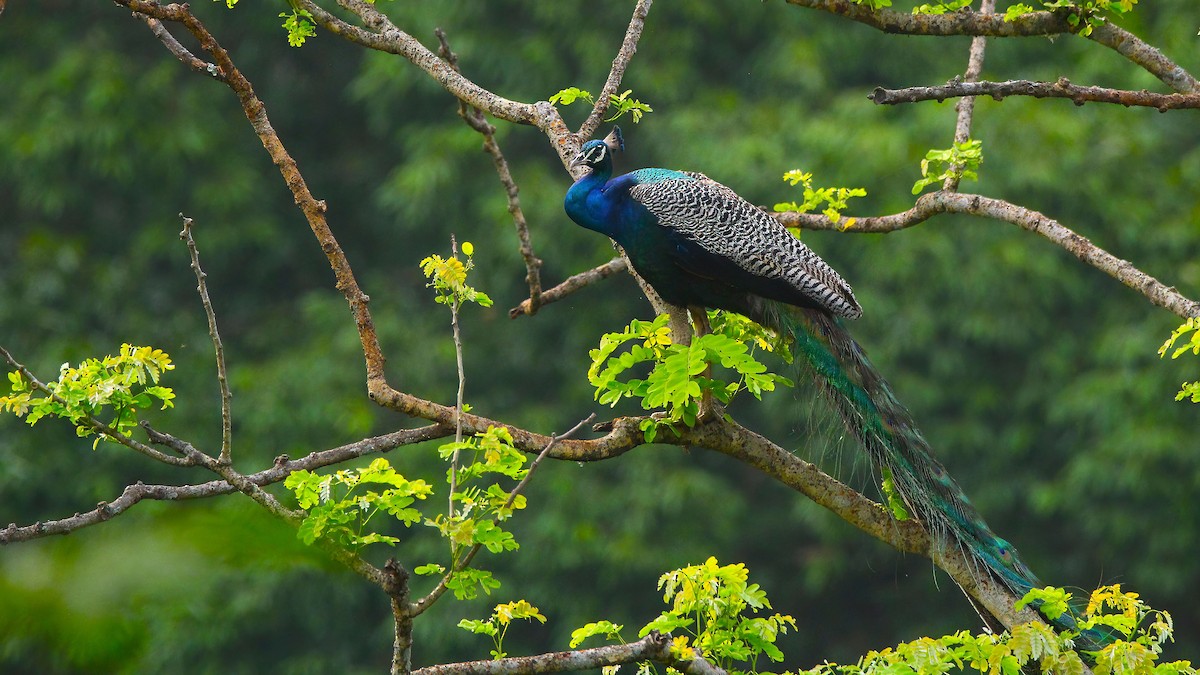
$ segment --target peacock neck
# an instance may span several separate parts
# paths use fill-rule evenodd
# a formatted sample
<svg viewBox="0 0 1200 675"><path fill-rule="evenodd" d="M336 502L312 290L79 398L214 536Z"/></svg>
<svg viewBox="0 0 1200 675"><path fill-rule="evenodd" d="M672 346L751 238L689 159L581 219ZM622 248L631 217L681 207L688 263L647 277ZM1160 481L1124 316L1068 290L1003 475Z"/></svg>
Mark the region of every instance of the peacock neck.
<svg viewBox="0 0 1200 675"><path fill-rule="evenodd" d="M620 227L620 218L616 216L616 203L613 198L617 195L607 193L606 189L612 174L611 165L600 165L576 181L568 191L564 201L565 210L571 219L586 228L599 232L613 238L617 238Z"/></svg>

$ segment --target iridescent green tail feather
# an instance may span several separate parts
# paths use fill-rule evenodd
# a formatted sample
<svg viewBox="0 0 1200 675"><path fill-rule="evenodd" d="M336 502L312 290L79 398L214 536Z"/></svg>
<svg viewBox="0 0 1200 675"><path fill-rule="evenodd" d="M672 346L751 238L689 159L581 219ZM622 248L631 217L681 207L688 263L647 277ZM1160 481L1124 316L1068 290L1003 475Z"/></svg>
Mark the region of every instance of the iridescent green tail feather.
<svg viewBox="0 0 1200 675"><path fill-rule="evenodd" d="M958 546L975 565L978 571L997 578L1018 598L1042 583L1021 560L1013 545L994 534L962 490L934 455L906 408L899 402L894 392L838 318L820 310L800 308L762 299L752 306L751 319L793 338L798 363L806 363L851 434L861 443L877 472L888 476L910 514L924 524L939 546ZM1086 650L1101 647L1103 635L1082 635L1080 647ZM1075 628L1076 618L1067 614L1052 622L1060 628Z"/></svg>

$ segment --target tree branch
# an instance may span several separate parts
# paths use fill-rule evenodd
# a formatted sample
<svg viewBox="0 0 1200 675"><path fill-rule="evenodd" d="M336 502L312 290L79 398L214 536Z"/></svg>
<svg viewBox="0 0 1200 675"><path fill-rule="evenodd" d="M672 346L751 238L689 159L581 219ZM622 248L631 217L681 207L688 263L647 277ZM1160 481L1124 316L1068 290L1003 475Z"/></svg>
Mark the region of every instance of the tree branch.
<svg viewBox="0 0 1200 675"><path fill-rule="evenodd" d="M318 25L332 33L365 47L402 56L437 80L445 89L460 99L506 121L538 126L540 114L535 105L509 100L484 89L455 71L452 67L411 36L397 27L381 12L369 3L356 0L339 0L338 4L358 16L367 28L355 26L340 19L310 0L299 0L298 6L310 12Z"/></svg>
<svg viewBox="0 0 1200 675"><path fill-rule="evenodd" d="M955 145L969 141L975 106L975 97L965 97L959 101L956 107L956 122L954 140ZM986 38L982 36L976 36L972 39L969 51L968 65L964 74L963 79L968 82L978 81L982 71L986 46ZM951 167L951 176L946 179L943 184L943 190L957 191L961 177L961 166L956 165ZM995 6L995 0L983 0L981 6L981 12L985 14L992 14Z"/></svg>
<svg viewBox="0 0 1200 675"><path fill-rule="evenodd" d="M541 260L534 255L528 226L519 199L519 189L513 179L506 160L495 140L495 127L488 123L483 112L478 108L459 100L459 116L473 129L480 133L484 138L483 148L492 157L499 179L504 187L508 201L508 210L513 219L519 242L519 250L527 269L526 280L530 290L529 301L535 308L539 304L542 291L540 277ZM457 55L450 49L445 32L440 28L436 28L435 33L439 40L439 56L446 60L456 72L461 72L457 62Z"/></svg>
<svg viewBox="0 0 1200 675"><path fill-rule="evenodd" d="M600 266L572 276L561 283L542 293L539 301L536 305L532 302L532 298L528 298L515 307L509 310L509 318L515 318L524 315L534 315L540 307L559 300L583 288L612 275L629 269L627 259L623 257L617 257Z"/></svg>
<svg viewBox="0 0 1200 675"><path fill-rule="evenodd" d="M305 516L304 510L292 510L282 505L275 496L267 492L245 475L237 471L229 464L223 464L211 456L196 449L192 444L151 428L145 421L142 426L153 442L162 444L177 450L201 466L220 476L223 480L250 498L272 514L297 528ZM326 540L318 538L316 544L333 558L366 580L379 586L391 596L395 591L394 579L352 552Z"/></svg>
<svg viewBox="0 0 1200 675"><path fill-rule="evenodd" d="M51 535L65 535L82 528L106 521L124 512L142 500L178 501L213 497L238 491L234 486L222 479L193 485L174 486L137 483L126 487L120 496L111 502L100 502L96 509L69 517L20 527L13 523L0 530L0 544L14 543ZM454 429L439 425L429 425L424 427L399 431L331 449L315 452L296 460L291 460L285 455L278 457L272 468L245 476L247 480L260 487L282 481L292 472L303 469L311 470L343 462L366 455L385 452L403 446L452 435Z"/></svg>
<svg viewBox="0 0 1200 675"><path fill-rule="evenodd" d="M169 33L160 21L147 15L134 12L134 16L145 22L153 33L173 55L183 63L195 71L207 74L222 82L226 81L225 76L215 64L202 60L194 55Z"/></svg>
<svg viewBox="0 0 1200 675"><path fill-rule="evenodd" d="M652 0L638 0L617 56L613 60L609 75L596 100L592 111L581 126L577 136L581 141L592 137L601 123L610 103L611 97L617 94L625 71L637 50L637 47Z"/></svg>
<svg viewBox="0 0 1200 675"><path fill-rule="evenodd" d="M941 213L958 213L978 216L1010 223L1040 235L1063 248L1083 262L1100 270L1140 293L1155 305L1162 307L1183 318L1200 316L1200 303L1183 296L1173 287L1168 287L1125 260L1120 259L1054 220L1038 212L1002 200L971 194L941 191L922 195L911 209L901 213L877 217L859 217L849 231L820 214L802 214L791 212L777 212L770 214L785 226L819 230L835 229L853 232L888 232L911 227Z"/></svg>
<svg viewBox="0 0 1200 675"><path fill-rule="evenodd" d="M894 90L878 87L868 96L869 100L882 105L891 105L932 100L941 101L951 97L988 95L998 101L1009 96L1028 96L1036 98L1068 98L1077 105L1092 102L1157 108L1160 112L1175 109L1191 109L1200 108L1200 93L1184 94L1166 94L1144 91L1121 90L1094 86L1081 86L1072 84L1067 78L1060 78L1053 83L1022 80L972 82L955 80L939 86L913 87Z"/></svg>
<svg viewBox="0 0 1200 675"><path fill-rule="evenodd" d="M645 661L652 661L666 665L688 675L724 675L725 671L700 658L689 661L681 661L670 654L671 636L653 631L646 637L633 643L529 656L455 663L432 666L413 671L413 675L510 675L514 673L539 673L581 671Z"/></svg>
<svg viewBox="0 0 1200 675"><path fill-rule="evenodd" d="M953 12L939 15L907 13L885 8L876 10L845 0L786 0L789 4L829 12L870 26L886 33L935 36L950 36L959 35L1005 37L1043 36L1074 33L1075 29L1067 21L1065 16L1045 11L1030 12L1007 23L1002 15L971 12ZM1115 51L1152 74L1179 93L1200 93L1200 83L1187 71L1150 45L1109 21L1094 27L1088 38Z"/></svg>
<svg viewBox="0 0 1200 675"><path fill-rule="evenodd" d="M200 266L198 250L191 232L193 220L180 213L179 217L183 220L183 228L179 236L186 243L191 260L191 267L197 279L197 287L208 322L209 334L214 347L221 401L222 432L219 459L221 463L228 464L231 460L231 437L232 433L231 416L231 398L222 343L219 334L214 309L207 291L206 276Z"/></svg>

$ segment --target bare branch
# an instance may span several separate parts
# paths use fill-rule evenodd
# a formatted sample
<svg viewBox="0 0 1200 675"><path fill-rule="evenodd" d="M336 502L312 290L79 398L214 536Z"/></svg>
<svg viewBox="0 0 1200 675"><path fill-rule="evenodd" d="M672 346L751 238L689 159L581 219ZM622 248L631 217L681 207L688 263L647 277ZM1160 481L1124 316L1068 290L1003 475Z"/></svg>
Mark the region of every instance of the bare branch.
<svg viewBox="0 0 1200 675"><path fill-rule="evenodd" d="M1032 12L1006 22L1003 15L968 12L953 12L939 15L907 13L885 8L876 10L845 0L786 0L789 4L825 11L868 25L886 33L937 36L963 35L1005 37L1040 36L1074 33L1076 29L1067 22L1066 17L1045 11ZM1115 51L1152 74L1177 92L1186 93L1200 92L1200 83L1187 71L1153 47L1127 31L1108 22L1095 26L1088 38Z"/></svg>
<svg viewBox="0 0 1200 675"><path fill-rule="evenodd" d="M61 535L108 520L124 512L142 500L176 501L207 498L234 492L238 489L224 480L214 480L194 485L172 486L137 483L126 487L120 496L111 502L100 502L96 509L58 520L42 522L22 527L12 524L0 530L0 544L14 543L51 535ZM260 487L284 480L292 472L303 469L312 470L370 454L386 452L400 446L418 443L452 434L454 430L437 424L415 429L407 429L322 451L318 451L296 460L291 460L285 455L279 457L272 468L245 476L248 480Z"/></svg>
<svg viewBox="0 0 1200 675"><path fill-rule="evenodd" d="M1009 96L1028 96L1038 98L1068 98L1077 105L1092 102L1136 106L1152 107L1164 112L1173 109L1191 109L1200 108L1200 93L1184 94L1165 94L1145 91L1122 90L1093 86L1081 86L1072 84L1067 78L1060 78L1053 83L1022 80L971 82L954 80L942 86L914 87L892 90L878 87L867 98L878 104L891 105L932 100L940 101L957 96L969 97L987 95L999 100Z"/></svg>
<svg viewBox="0 0 1200 675"><path fill-rule="evenodd" d="M652 0L638 0L622 43L617 55L614 59L607 79L601 91L597 97L592 111L581 126L577 136L582 140L591 138L601 123L610 103L611 96L616 95L621 83L624 73L636 50Z"/></svg>
<svg viewBox="0 0 1200 675"><path fill-rule="evenodd" d="M543 127L539 122L540 113L535 105L509 100L484 89L461 75L417 40L394 25L384 14L368 3L355 0L340 0L339 4L358 16L367 28L352 25L335 16L310 0L299 0L298 6L310 12L317 24L334 34L367 48L403 56L435 79L448 91L456 97L507 121Z"/></svg>
<svg viewBox="0 0 1200 675"><path fill-rule="evenodd" d="M220 81L226 82L225 76L215 64L205 61L195 56L170 34L159 20L146 15L135 12L134 16L145 22L153 33L176 58L195 71L208 74Z"/></svg>
<svg viewBox="0 0 1200 675"><path fill-rule="evenodd" d="M974 97L965 97L959 101L956 107L956 122L954 140L955 145L967 142L970 138L975 102ZM986 46L986 38L982 36L976 36L972 40L969 52L968 65L963 77L966 82L974 82L978 80L982 71ZM961 166L951 166L951 175L943 182L943 190L957 191L960 181ZM980 11L985 14L993 13L995 5L995 0L983 0Z"/></svg>
<svg viewBox="0 0 1200 675"><path fill-rule="evenodd" d="M604 264L592 269L572 276L556 286L542 293L540 297L540 302L536 305L529 299L524 300L516 307L509 310L509 318L516 318L523 315L531 315L536 313L540 307L559 300L583 288L612 275L629 269L627 260L623 257L618 257Z"/></svg>
<svg viewBox="0 0 1200 675"><path fill-rule="evenodd" d="M1096 26L1088 38L1112 49L1152 74L1176 92L1188 94L1200 93L1200 82L1191 73L1168 58L1163 53L1126 30L1110 22Z"/></svg>
<svg viewBox="0 0 1200 675"><path fill-rule="evenodd" d="M274 515L296 528L306 516L304 510L292 510L282 505L276 497L233 468L230 464L224 464L197 449L189 443L153 429L143 421L140 425L145 429L153 442L167 445L189 457L197 464L211 471ZM393 581L389 576L354 553L324 539L318 538L316 544L333 558L364 579L377 585L390 594L394 591Z"/></svg>
<svg viewBox="0 0 1200 675"><path fill-rule="evenodd" d="M647 661L662 663L688 675L724 675L725 671L700 658L689 661L681 661L673 657L670 652L671 640L669 634L662 634L654 631L646 637L633 643L522 657L511 657L502 659L445 664L423 668L413 671L413 675L509 675L513 673L542 673L593 670L605 667Z"/></svg>
<svg viewBox="0 0 1200 675"><path fill-rule="evenodd" d="M385 361L368 308L369 298L360 288L347 259L325 219L326 204L312 195L295 161L287 151L269 121L265 106L256 95L250 82L237 70L228 53L185 5L174 4L163 6L147 0L116 0L121 4L137 12L165 21L179 22L187 28L213 57L217 65L227 75L226 83L238 98L247 119L280 172L326 256L336 277L337 286L349 304L362 344L368 380L383 381Z"/></svg>
<svg viewBox="0 0 1200 675"><path fill-rule="evenodd" d="M1125 260L1120 259L1055 220L1036 211L1001 200L972 194L939 191L920 196L913 208L901 213L876 217L858 217L850 230L834 223L823 215L776 212L770 214L785 226L819 230L882 233L911 227L941 213L959 213L979 216L1010 223L1040 235L1065 249L1083 262L1101 270L1146 297L1150 302L1184 318L1200 316L1200 302L1185 297L1173 287L1168 287Z"/></svg>
<svg viewBox="0 0 1200 675"><path fill-rule="evenodd" d="M540 302L541 289L540 272L542 261L534 255L528 226L519 199L519 189L513 179L506 160L495 140L495 127L488 123L483 112L478 108L459 101L459 115L469 126L479 132L484 138L483 149L492 156L496 171L508 197L508 210L513 219L519 242L519 250L525 263L527 272L526 279L530 292L529 301L535 309ZM461 72L457 62L457 56L450 48L445 33L440 27L434 31L440 42L439 55L449 63L457 72Z"/></svg>
<svg viewBox="0 0 1200 675"><path fill-rule="evenodd" d="M222 435L219 461L226 464L230 462L232 426L231 421L231 398L222 343L219 334L214 309L207 290L206 277L200 266L198 250L191 232L193 219L181 215L183 228L179 235L186 243L191 259L191 267L197 279L197 289L207 318L210 338L214 346L221 401Z"/></svg>

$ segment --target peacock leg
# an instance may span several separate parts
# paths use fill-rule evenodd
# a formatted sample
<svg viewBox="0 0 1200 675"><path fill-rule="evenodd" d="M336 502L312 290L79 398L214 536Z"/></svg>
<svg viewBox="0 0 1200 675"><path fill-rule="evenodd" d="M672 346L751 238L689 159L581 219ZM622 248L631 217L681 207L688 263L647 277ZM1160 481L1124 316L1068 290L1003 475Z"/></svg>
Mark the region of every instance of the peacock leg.
<svg viewBox="0 0 1200 675"><path fill-rule="evenodd" d="M697 420L700 424L715 420L720 419L723 413L718 402L712 398L711 391L705 390L702 395ZM695 338L699 338L712 332L705 307L689 306L687 310L694 328ZM712 375L712 369L710 365L704 372L704 376L711 379Z"/></svg>

